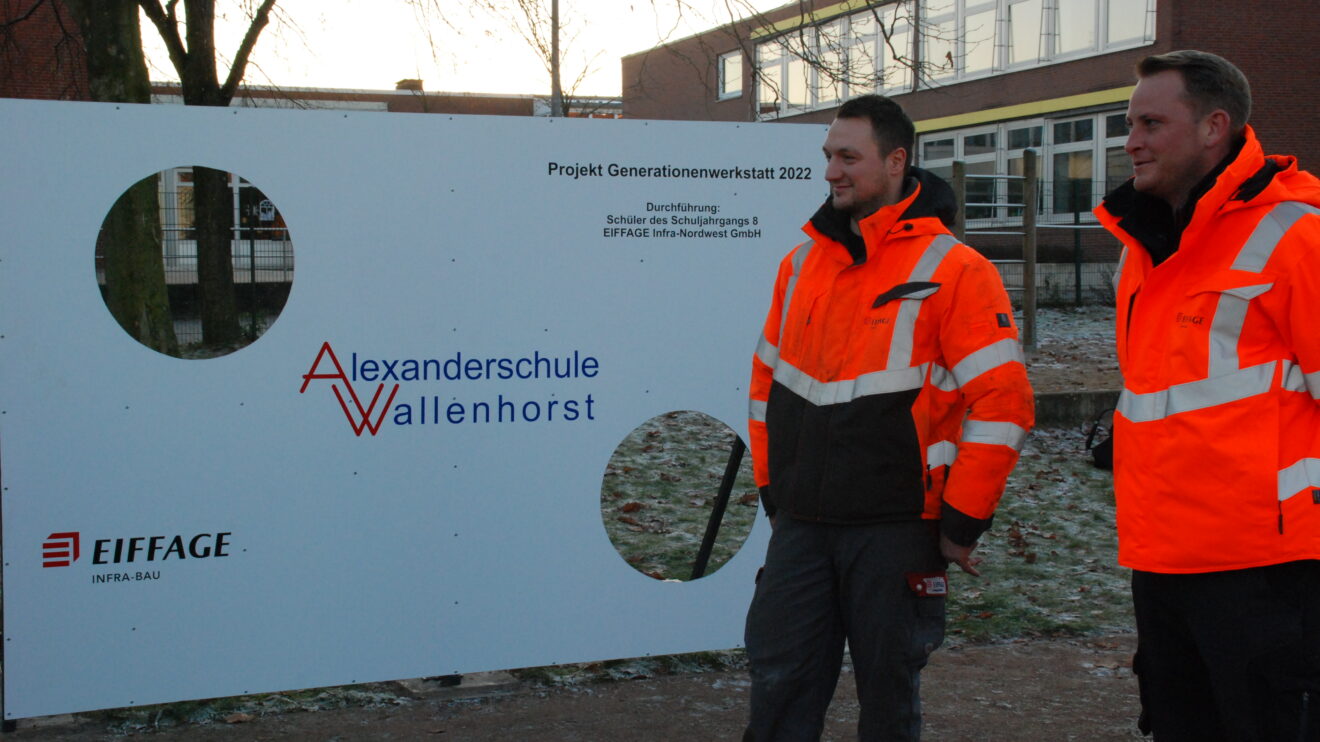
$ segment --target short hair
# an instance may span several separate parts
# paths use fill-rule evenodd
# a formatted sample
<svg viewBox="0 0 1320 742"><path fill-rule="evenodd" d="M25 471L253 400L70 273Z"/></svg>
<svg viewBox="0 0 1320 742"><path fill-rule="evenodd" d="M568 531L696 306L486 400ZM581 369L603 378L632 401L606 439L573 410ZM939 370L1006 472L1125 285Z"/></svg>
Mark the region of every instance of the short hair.
<svg viewBox="0 0 1320 742"><path fill-rule="evenodd" d="M1177 71L1182 77L1186 93L1185 98L1199 117L1203 118L1215 110L1222 109L1228 114L1232 130L1239 133L1247 123L1251 112L1252 103L1249 83L1242 71L1227 60L1217 55L1197 50L1180 50L1163 54L1148 56L1135 66L1138 77L1143 78L1168 70Z"/></svg>
<svg viewBox="0 0 1320 742"><path fill-rule="evenodd" d="M911 165L913 158L913 146L915 138L915 127L910 118L900 106L888 97L875 94L869 94L850 99L842 104L836 113L835 119L856 118L864 118L870 120L873 135L883 156L900 147L907 153L907 164Z"/></svg>

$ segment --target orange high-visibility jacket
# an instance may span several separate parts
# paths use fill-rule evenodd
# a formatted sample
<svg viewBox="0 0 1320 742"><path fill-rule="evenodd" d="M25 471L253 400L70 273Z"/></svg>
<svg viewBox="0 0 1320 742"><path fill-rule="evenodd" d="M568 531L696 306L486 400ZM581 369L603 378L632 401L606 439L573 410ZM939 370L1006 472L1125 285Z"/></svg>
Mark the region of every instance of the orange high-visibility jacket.
<svg viewBox="0 0 1320 742"><path fill-rule="evenodd" d="M952 214L953 193L943 181L914 167L907 198L862 220L860 237L851 232L849 218L826 203L803 229L811 239L790 252L781 263L765 327L753 361L749 431L756 478L767 512L820 522L849 524L942 518L941 530L958 544L971 545L987 527L1033 419L1033 401L1009 300L995 266L951 235L940 217Z"/></svg>
<svg viewBox="0 0 1320 742"><path fill-rule="evenodd" d="M1116 190L1095 213L1125 245L1117 277L1117 347L1124 385L1114 423L1114 468L1120 564L1147 572L1190 573L1245 568L1320 557L1320 208L1320 180L1297 169L1294 157L1266 156L1249 128L1244 145L1196 202L1173 255L1153 266L1151 250L1173 222L1166 205L1161 213L1129 183Z"/></svg>

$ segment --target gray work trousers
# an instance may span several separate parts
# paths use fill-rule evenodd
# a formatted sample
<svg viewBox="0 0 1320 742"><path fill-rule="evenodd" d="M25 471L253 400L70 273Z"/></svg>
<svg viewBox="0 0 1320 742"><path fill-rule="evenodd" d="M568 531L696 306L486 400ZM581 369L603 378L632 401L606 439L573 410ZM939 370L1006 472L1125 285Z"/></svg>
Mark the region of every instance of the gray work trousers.
<svg viewBox="0 0 1320 742"><path fill-rule="evenodd" d="M860 707L859 740L919 740L921 725L919 673L944 636L944 596L919 596L910 585L909 575L943 573L946 565L940 553L937 522L918 521L848 526L805 522L779 515L747 619L745 641L751 672L751 719L743 739L758 742L818 740L839 675L846 640L852 659Z"/></svg>

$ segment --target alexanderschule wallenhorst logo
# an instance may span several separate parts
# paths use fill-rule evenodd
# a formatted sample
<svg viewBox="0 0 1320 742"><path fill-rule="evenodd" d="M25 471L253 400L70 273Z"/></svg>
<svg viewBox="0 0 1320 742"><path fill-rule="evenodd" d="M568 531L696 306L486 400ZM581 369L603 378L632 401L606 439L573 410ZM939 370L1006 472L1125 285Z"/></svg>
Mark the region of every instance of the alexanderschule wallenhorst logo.
<svg viewBox="0 0 1320 742"><path fill-rule="evenodd" d="M328 341L324 341L303 378L299 393L305 393L313 381L329 381L332 392L356 437L366 431L375 437L388 419L395 427L521 423L569 423L595 420L595 397L590 393L582 394L582 381L595 379L601 371L599 359L576 349L544 354L540 349L519 356L475 357L456 350L443 358L360 358L357 351L345 356L346 367ZM506 392L475 400L465 400L451 394L465 383L493 382ZM450 394L425 393L400 399L400 392L405 382L431 385L446 384ZM557 390L530 398L514 394L514 389L524 394L530 384L542 386L557 383ZM572 390L572 396L561 396L561 385Z"/></svg>

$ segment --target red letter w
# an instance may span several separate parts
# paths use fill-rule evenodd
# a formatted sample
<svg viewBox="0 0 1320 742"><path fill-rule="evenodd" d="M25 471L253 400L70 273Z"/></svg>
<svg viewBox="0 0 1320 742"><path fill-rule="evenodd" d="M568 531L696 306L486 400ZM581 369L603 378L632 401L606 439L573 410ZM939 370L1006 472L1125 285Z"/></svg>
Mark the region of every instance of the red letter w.
<svg viewBox="0 0 1320 742"><path fill-rule="evenodd" d="M325 341L307 374L302 375L304 380L299 393L304 393L312 380L337 380L343 383L357 411L357 418L352 412L338 385L332 384L332 389L356 435L361 436L363 430L369 430L373 436L377 434L400 386L395 384L373 424L371 417L382 394L385 384L378 385L369 405L364 408L351 382L345 373L328 341ZM316 373L320 364L327 355L334 368L336 373Z"/></svg>

